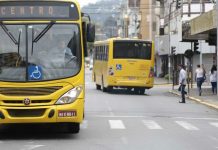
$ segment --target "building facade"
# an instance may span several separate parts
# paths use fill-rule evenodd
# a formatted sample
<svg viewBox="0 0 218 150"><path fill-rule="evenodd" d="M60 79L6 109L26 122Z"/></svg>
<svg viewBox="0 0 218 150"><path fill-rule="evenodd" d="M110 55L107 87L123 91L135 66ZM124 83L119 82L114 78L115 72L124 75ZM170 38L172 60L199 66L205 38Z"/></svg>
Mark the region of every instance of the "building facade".
<svg viewBox="0 0 218 150"><path fill-rule="evenodd" d="M178 64L185 64L188 68L191 67L192 74L197 64L203 64L209 73L209 69L213 63L213 56L215 52L215 47L210 45L206 42L204 38L200 38L192 37L186 38L184 35L184 30L187 30L186 25L189 21L198 16L213 9L214 5L211 1L207 0L163 0L156 0L156 12L155 10L156 20L157 24L156 25L157 30L155 38L156 52L157 52L156 59L156 75L162 77L168 74L170 75L169 78L172 78L172 76L176 76L177 71L176 70ZM198 52L194 52L194 43L198 43ZM193 57L189 58L188 52L192 51L194 53Z"/></svg>

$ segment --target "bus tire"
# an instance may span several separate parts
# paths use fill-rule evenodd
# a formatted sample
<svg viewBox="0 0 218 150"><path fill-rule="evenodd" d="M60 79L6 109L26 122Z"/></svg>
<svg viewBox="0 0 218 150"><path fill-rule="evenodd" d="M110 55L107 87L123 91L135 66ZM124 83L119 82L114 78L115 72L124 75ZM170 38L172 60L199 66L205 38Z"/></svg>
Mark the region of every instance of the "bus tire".
<svg viewBox="0 0 218 150"><path fill-rule="evenodd" d="M140 88L139 90L139 94L142 95L144 95L145 91L145 88Z"/></svg>
<svg viewBox="0 0 218 150"><path fill-rule="evenodd" d="M102 90L103 92L107 92L107 88L106 88L102 86Z"/></svg>
<svg viewBox="0 0 218 150"><path fill-rule="evenodd" d="M139 94L140 93L140 89L138 88L134 88L134 94Z"/></svg>
<svg viewBox="0 0 218 150"><path fill-rule="evenodd" d="M132 92L132 88L127 88L127 92L130 94Z"/></svg>
<svg viewBox="0 0 218 150"><path fill-rule="evenodd" d="M101 90L101 86L97 84L96 83L96 88L97 90Z"/></svg>
<svg viewBox="0 0 218 150"><path fill-rule="evenodd" d="M75 134L79 133L80 129L80 124L78 123L68 123L68 127L67 125L68 129L68 133Z"/></svg>
<svg viewBox="0 0 218 150"><path fill-rule="evenodd" d="M108 86L107 88L107 92L111 93L113 90L113 86Z"/></svg>

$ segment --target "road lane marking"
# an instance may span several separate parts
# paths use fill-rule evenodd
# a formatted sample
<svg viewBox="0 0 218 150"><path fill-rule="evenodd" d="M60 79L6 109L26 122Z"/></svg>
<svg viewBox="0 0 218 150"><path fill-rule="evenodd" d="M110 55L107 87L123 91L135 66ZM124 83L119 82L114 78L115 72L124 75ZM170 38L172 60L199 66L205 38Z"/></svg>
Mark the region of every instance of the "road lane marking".
<svg viewBox="0 0 218 150"><path fill-rule="evenodd" d="M175 121L176 123L187 130L200 130L198 128L187 122L183 121Z"/></svg>
<svg viewBox="0 0 218 150"><path fill-rule="evenodd" d="M152 116L148 115L146 116L140 115L136 116L138 115L133 116L135 115L124 116L126 115L112 115L114 116L108 115L96 115L92 114L94 115L89 115L89 117L105 118L153 118L151 117L155 118L151 115ZM218 118L198 118L182 117L175 117L167 116L164 118L173 119L177 119L192 120L207 120L218 121ZM162 118L160 117L154 117L157 118Z"/></svg>
<svg viewBox="0 0 218 150"><path fill-rule="evenodd" d="M105 118L147 118L144 116L118 116L112 115L114 116L110 115L93 115L89 117Z"/></svg>
<svg viewBox="0 0 218 150"><path fill-rule="evenodd" d="M83 120L82 124L79 126L83 129L87 129L88 127L88 121L87 120Z"/></svg>
<svg viewBox="0 0 218 150"><path fill-rule="evenodd" d="M114 114L111 106L110 106L108 101L105 102L108 108L107 108L109 112L110 116L114 116Z"/></svg>
<svg viewBox="0 0 218 150"><path fill-rule="evenodd" d="M218 122L211 122L210 125L217 127L218 127Z"/></svg>
<svg viewBox="0 0 218 150"><path fill-rule="evenodd" d="M121 120L109 120L110 128L113 129L126 129L126 128Z"/></svg>
<svg viewBox="0 0 218 150"><path fill-rule="evenodd" d="M142 120L143 124L149 129L154 130L158 130L163 129L160 125L155 122L151 120Z"/></svg>
<svg viewBox="0 0 218 150"><path fill-rule="evenodd" d="M23 150L33 150L38 148L41 147L46 146L44 145L24 145L24 148L20 149Z"/></svg>
<svg viewBox="0 0 218 150"><path fill-rule="evenodd" d="M192 120L218 120L218 118L202 118L188 117L171 117L175 119L179 119Z"/></svg>

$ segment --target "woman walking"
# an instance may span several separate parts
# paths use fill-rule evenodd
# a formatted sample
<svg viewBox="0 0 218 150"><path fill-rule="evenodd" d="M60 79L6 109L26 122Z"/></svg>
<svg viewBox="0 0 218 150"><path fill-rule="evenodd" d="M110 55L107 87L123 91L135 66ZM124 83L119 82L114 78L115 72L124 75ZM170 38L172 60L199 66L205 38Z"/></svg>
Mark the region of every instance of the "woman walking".
<svg viewBox="0 0 218 150"><path fill-rule="evenodd" d="M210 81L212 86L212 90L213 94L216 94L217 92L217 69L215 65L213 65L211 69L210 76Z"/></svg>
<svg viewBox="0 0 218 150"><path fill-rule="evenodd" d="M197 83L198 93L199 91L199 96L201 96L202 92L202 91L201 87L203 82L204 82L204 72L203 68L199 65L197 65L197 68L195 74L195 79Z"/></svg>

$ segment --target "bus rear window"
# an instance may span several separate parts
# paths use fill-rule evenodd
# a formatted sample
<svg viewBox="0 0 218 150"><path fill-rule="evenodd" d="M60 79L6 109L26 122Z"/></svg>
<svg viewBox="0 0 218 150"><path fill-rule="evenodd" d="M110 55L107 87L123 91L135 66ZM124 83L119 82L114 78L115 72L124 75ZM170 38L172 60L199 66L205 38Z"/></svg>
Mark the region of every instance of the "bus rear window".
<svg viewBox="0 0 218 150"><path fill-rule="evenodd" d="M152 44L147 42L133 41L115 41L114 44L113 54L113 58L118 59L141 59L150 60L151 58L151 54Z"/></svg>

